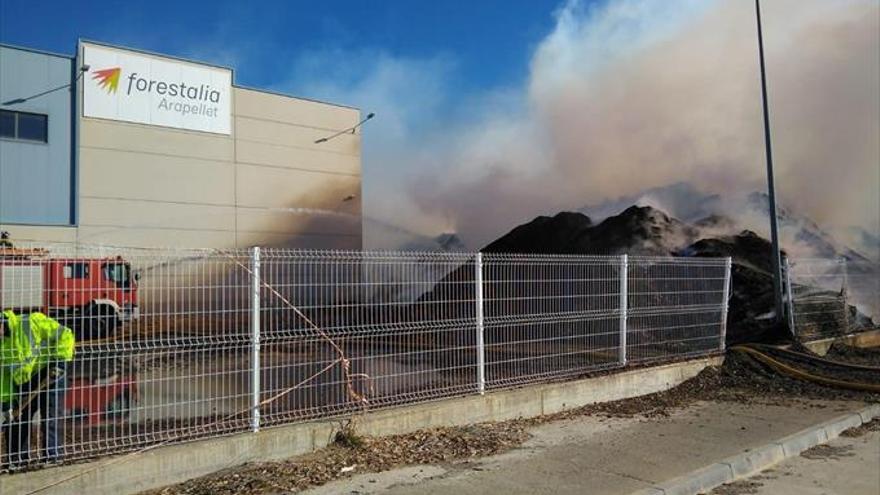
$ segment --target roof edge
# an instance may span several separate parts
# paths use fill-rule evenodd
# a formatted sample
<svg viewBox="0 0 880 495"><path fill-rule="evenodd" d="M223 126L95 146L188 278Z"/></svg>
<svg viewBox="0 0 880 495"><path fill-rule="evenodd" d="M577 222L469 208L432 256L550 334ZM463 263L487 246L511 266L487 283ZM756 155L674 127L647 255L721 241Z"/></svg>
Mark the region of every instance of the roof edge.
<svg viewBox="0 0 880 495"><path fill-rule="evenodd" d="M135 48L123 45L93 40L85 38L78 38L77 47L82 46L83 43L110 48L120 49L151 56L175 60L192 64L199 65L221 69L228 70L234 75L235 71L233 67L207 62L200 61L189 58L156 52L150 50Z"/></svg>
<svg viewBox="0 0 880 495"><path fill-rule="evenodd" d="M333 106L360 111L362 111L361 108L350 105L333 102L311 98L299 96L275 90L266 89L248 86L234 83L233 88L241 89L263 93L294 99Z"/></svg>
<svg viewBox="0 0 880 495"><path fill-rule="evenodd" d="M71 61L75 59L75 55L68 55L41 49L29 47L8 43L0 42L0 47L34 53L44 55L52 56L71 60Z"/></svg>

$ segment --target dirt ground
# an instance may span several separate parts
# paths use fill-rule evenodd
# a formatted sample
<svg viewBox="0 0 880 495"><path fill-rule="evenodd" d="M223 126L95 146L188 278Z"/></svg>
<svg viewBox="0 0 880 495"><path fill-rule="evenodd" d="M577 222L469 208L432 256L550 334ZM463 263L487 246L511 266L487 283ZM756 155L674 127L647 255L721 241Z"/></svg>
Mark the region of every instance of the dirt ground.
<svg viewBox="0 0 880 495"><path fill-rule="evenodd" d="M828 352L825 356L826 359L833 360L837 360L850 363L878 367L880 367L880 348L858 348L836 343L829 348Z"/></svg>
<svg viewBox="0 0 880 495"><path fill-rule="evenodd" d="M334 445L311 454L277 462L244 465L183 483L144 493L151 495L265 494L299 490L348 476L356 465L358 472L377 472L400 466L454 461L501 453L516 448L529 438L528 428L543 423L580 416L621 417L642 416L648 418L664 417L697 401L729 401L772 405L791 404L808 399L849 400L880 403L880 395L819 386L779 375L742 353L730 352L722 367L708 368L692 379L668 391L630 399L593 405L542 417L456 427L422 430L408 434L377 438L357 436L356 426L346 425ZM838 348L833 359L861 361L861 352ZM877 428L866 424L865 428Z"/></svg>

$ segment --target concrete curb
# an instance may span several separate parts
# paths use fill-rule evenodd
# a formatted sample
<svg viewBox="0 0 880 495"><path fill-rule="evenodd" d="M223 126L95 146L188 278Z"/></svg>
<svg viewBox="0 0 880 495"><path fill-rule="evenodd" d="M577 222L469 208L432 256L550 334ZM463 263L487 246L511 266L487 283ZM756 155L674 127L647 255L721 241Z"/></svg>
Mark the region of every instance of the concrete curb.
<svg viewBox="0 0 880 495"><path fill-rule="evenodd" d="M760 472L784 460L798 455L805 450L837 438L845 430L862 425L880 416L880 404L872 404L855 413L845 414L826 422L821 423L765 445L722 460L718 462L696 470L688 474L632 493L631 495L695 495L707 492L716 487Z"/></svg>

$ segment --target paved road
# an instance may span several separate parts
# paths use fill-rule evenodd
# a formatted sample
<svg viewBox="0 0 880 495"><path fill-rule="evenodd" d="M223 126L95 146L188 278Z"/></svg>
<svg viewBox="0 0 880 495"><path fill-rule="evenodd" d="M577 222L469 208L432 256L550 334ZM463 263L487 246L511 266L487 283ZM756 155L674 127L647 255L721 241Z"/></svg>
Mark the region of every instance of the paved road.
<svg viewBox="0 0 880 495"><path fill-rule="evenodd" d="M876 421L872 424L874 431L867 432L857 437L841 437L826 444L815 447L799 456L788 460L751 478L720 487L713 491L713 495L880 495L880 422Z"/></svg>
<svg viewBox="0 0 880 495"><path fill-rule="evenodd" d="M683 475L719 460L838 416L843 412L861 409L865 404L815 401L799 401L782 405L766 405L719 402L702 403L674 413L671 417L646 420L642 418L606 419L583 417L544 424L530 431L534 436L520 448L501 455L465 462L409 467L386 472L358 474L306 492L313 495L346 494L434 494L473 495L488 493L625 495L642 488Z"/></svg>

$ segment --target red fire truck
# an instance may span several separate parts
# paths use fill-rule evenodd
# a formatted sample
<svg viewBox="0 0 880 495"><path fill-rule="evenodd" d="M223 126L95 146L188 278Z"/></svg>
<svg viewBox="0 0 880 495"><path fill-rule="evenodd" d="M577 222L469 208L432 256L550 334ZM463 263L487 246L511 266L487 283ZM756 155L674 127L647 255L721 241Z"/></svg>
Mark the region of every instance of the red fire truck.
<svg viewBox="0 0 880 495"><path fill-rule="evenodd" d="M123 322L138 318L137 296L137 285L129 263L121 258L76 258L50 257L46 251L41 249L7 249L0 249L0 308L11 309L22 312L41 311L68 324L84 339L108 337Z"/></svg>
<svg viewBox="0 0 880 495"><path fill-rule="evenodd" d="M52 317L75 331L79 348L89 341L110 337L120 324L138 318L137 281L128 262L120 257L94 258L53 257L44 249L0 248L0 310L11 309L20 313L39 311ZM137 396L134 371L128 366L120 366L120 359L95 358L92 348L89 357L83 363L76 359L69 368L68 391L65 397L65 405L68 411L92 423L123 416Z"/></svg>

